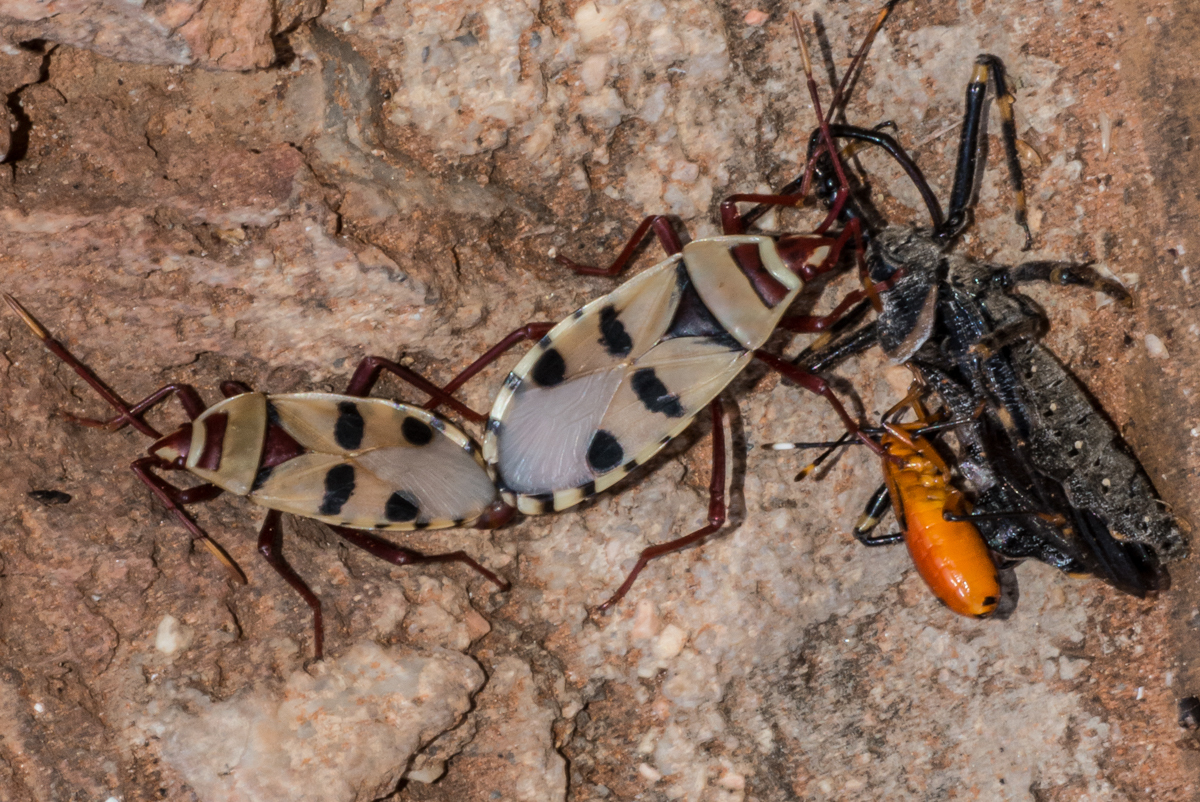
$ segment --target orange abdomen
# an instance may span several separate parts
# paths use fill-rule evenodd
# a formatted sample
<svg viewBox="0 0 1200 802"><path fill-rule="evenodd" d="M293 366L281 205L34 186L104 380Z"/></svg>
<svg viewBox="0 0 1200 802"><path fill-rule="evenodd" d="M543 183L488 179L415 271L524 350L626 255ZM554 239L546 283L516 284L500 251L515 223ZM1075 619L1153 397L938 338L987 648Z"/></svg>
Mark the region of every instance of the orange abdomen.
<svg viewBox="0 0 1200 802"><path fill-rule="evenodd" d="M885 463L889 488L893 495L893 505L902 521L906 543L917 570L936 596L956 613L977 617L990 615L998 604L1001 591L996 569L981 535L975 526L968 522L945 520L944 515L948 508L966 507L957 490L950 486L945 471L927 456L895 437L885 435L884 442L890 454L905 460L903 465Z"/></svg>

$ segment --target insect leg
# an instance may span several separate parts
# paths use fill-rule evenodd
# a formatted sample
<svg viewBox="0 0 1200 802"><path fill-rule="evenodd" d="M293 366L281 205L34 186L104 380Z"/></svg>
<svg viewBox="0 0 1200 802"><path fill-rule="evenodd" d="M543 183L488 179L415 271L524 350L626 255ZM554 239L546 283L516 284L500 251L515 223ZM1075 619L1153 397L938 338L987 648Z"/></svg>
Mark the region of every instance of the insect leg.
<svg viewBox="0 0 1200 802"><path fill-rule="evenodd" d="M857 329L846 329L842 331L825 334L802 352L793 362L813 373L820 373L842 362L850 357L863 352L878 343L878 338L875 321L871 321ZM853 322L854 317L860 318L870 306L864 303L860 309L853 310L834 326L847 321Z"/></svg>
<svg viewBox="0 0 1200 802"><path fill-rule="evenodd" d="M723 409L720 399L714 399L709 406L712 416L713 460L708 518L709 524L685 536L644 549L640 554L635 566L615 593L596 609L598 613L607 611L627 594L637 577L650 561L666 554L677 551L702 540L719 529L724 524L726 517L725 486L726 478L726 464Z"/></svg>
<svg viewBox="0 0 1200 802"><path fill-rule="evenodd" d="M891 504L890 492L886 484L880 486L869 500L863 513L852 532L853 536L865 546L874 547L894 544L903 541L904 537L903 533L895 533L873 537L871 533L878 525Z"/></svg>
<svg viewBox="0 0 1200 802"><path fill-rule="evenodd" d="M228 398L247 393L253 392L251 388L244 383L239 381L228 380L221 383L220 389L224 397Z"/></svg>
<svg viewBox="0 0 1200 802"><path fill-rule="evenodd" d="M990 74L995 87L996 102L1001 114L1002 136L1010 180L1016 197L1016 221L1026 233L1025 249L1032 247L1032 235L1028 226L1023 176L1019 162L1013 110L1014 97L1009 91L1003 64L996 56L983 54L978 57L966 94L966 105L961 132L956 169L947 218L944 224L936 229L936 237L947 241L958 235L969 222L969 210L975 190L980 141L983 134L983 111L985 106L987 82Z"/></svg>
<svg viewBox="0 0 1200 802"><path fill-rule="evenodd" d="M583 265L560 255L555 256L556 262L578 273L590 275L615 276L625 269L652 227L668 256L674 256L682 251L683 244L667 216L653 215L644 219L613 263L607 268Z"/></svg>
<svg viewBox="0 0 1200 802"><path fill-rule="evenodd" d="M1169 575L1160 565L1155 551L1144 544L1132 541L1121 541L1114 537L1103 520L1091 510L1081 507L1072 507L1076 528L1082 540L1089 547L1095 573L1121 591L1143 598L1169 588L1170 582Z"/></svg>
<svg viewBox="0 0 1200 802"><path fill-rule="evenodd" d="M847 295L832 312L822 316L798 315L788 315L782 318L779 324L779 328L796 333L815 333L824 332L832 326L840 322L850 309L865 300L871 292L867 290L856 290ZM892 279L874 284L872 288L876 293L888 289L892 284ZM858 316L862 313L856 309L851 313ZM861 311L865 313L866 304Z"/></svg>
<svg viewBox="0 0 1200 802"><path fill-rule="evenodd" d="M135 474L176 517L190 533L195 541L199 541L223 563L236 580L243 584L247 581L244 573L228 553L202 530L183 509L183 505L210 500L222 493L221 489L211 485L202 485L192 488L180 488L172 485L156 474L153 470L182 470L155 456L147 456L134 461L130 466Z"/></svg>
<svg viewBox="0 0 1200 802"><path fill-rule="evenodd" d="M431 396L431 406L427 403L427 408L431 409L438 405L445 403L465 418L474 422L482 422L486 416L474 411L451 396L449 392L438 387L412 370L385 358L376 356L367 356L358 365L345 392L347 396L366 397L378 380L381 371L387 370L413 386Z"/></svg>
<svg viewBox="0 0 1200 802"><path fill-rule="evenodd" d="M304 580L287 561L283 554L282 547L283 530L281 524L281 513L271 509L267 514L259 534L258 551L277 573L302 597L313 613L314 631L314 647L315 659L323 660L323 619L321 602Z"/></svg>
<svg viewBox="0 0 1200 802"><path fill-rule="evenodd" d="M861 428L849 415L845 408L832 392L827 383L819 376L803 368L789 363L761 349L753 352L755 357L787 378L809 391L822 396L833 406L848 432L856 436L875 453L883 458L887 456L883 448L864 433Z"/></svg>
<svg viewBox="0 0 1200 802"><path fill-rule="evenodd" d="M1059 285L1080 285L1107 294L1115 301L1127 307L1133 307L1133 297L1126 288L1117 282L1101 275L1087 263L1082 264L1056 261L1030 261L1009 269L1008 274L1013 283L1020 283L1038 281Z"/></svg>
<svg viewBox="0 0 1200 802"><path fill-rule="evenodd" d="M442 554L426 554L394 545L385 539L366 531L331 525L330 528L349 543L380 559L398 566L426 563L460 562L469 567L502 589L507 590L511 587L509 583L481 565L461 550Z"/></svg>
<svg viewBox="0 0 1200 802"><path fill-rule="evenodd" d="M524 341L542 339L557 323L537 322L528 324L515 330L473 362L442 389L443 394L451 394L515 345ZM436 397L425 405L426 409L433 410L443 402Z"/></svg>
<svg viewBox="0 0 1200 802"><path fill-rule="evenodd" d="M183 384L170 384L158 389L142 400L128 407L118 407L120 413L109 420L101 420L81 417L68 413L62 413L64 418L76 424L92 428L102 428L112 431L118 430L127 425L133 425L149 435L150 431L144 430L137 426L137 421L150 428L142 421L140 416L150 409L173 395L177 396L190 420L194 420L208 408L192 385Z"/></svg>
<svg viewBox="0 0 1200 802"><path fill-rule="evenodd" d="M987 359L994 355L1002 348L1025 339L1039 339L1045 335L1048 329L1048 325L1045 319L1040 314L1020 319L999 327L979 338L977 342L970 347L969 352L981 359Z"/></svg>
<svg viewBox="0 0 1200 802"><path fill-rule="evenodd" d="M735 235L744 234L748 220L740 214L737 208L737 203L757 203L755 210L761 209L757 216L772 206L796 206L804 204L805 195L798 194L736 194L728 197L721 202L720 207L723 235Z"/></svg>

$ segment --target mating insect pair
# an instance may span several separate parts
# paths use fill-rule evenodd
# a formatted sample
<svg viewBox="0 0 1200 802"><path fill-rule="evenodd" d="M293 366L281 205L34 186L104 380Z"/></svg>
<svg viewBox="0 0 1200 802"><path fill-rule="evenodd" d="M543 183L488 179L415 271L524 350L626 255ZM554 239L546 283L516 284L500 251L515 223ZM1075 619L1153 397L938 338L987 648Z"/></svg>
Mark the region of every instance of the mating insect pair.
<svg viewBox="0 0 1200 802"><path fill-rule="evenodd" d="M708 524L685 536L644 550L620 587L599 609L606 610L623 597L649 560L704 539L724 523L725 450L720 392L755 358L830 402L850 432L858 427L821 379L760 349L778 326L798 331L820 330L825 320L786 314L806 282L837 267L854 227L832 237L823 232L769 236L746 234L736 203L799 204L803 196L750 194L730 196L720 207L724 234L683 244L665 217L647 217L610 268L599 270L560 260L582 273L619 274L650 229L657 234L669 257L555 325L534 322L518 329L441 389L394 362L372 356L361 363L345 394L264 395L234 381L221 385L226 399L208 408L191 386L172 384L129 406L55 340L9 295L4 298L49 350L70 365L118 414L111 421L75 420L86 425L135 428L155 440L147 456L133 462L132 469L200 543L209 547L242 582L241 569L191 519L183 507L232 491L269 509L259 537L259 551L313 610L316 656L324 654L320 601L282 556L282 511L324 521L343 539L395 564L462 561L501 587L508 584L463 553L428 555L398 547L369 532L457 526L497 527L518 512L533 515L562 510L612 486L684 430L701 410L710 409L714 441ZM513 345L528 338L539 341L507 377L489 416L481 454L461 430L431 413L443 403L474 422L483 418L454 399L452 393ZM366 397L382 370L390 371L432 397L425 409ZM143 413L175 395L191 421L166 437L144 421ZM170 485L158 473L185 470L205 482L191 489ZM819 106L806 56L810 87Z"/></svg>
<svg viewBox="0 0 1200 802"><path fill-rule="evenodd" d="M600 609L606 609L623 597L648 561L706 537L723 523L725 470L722 406L715 396L755 357L829 399L852 430L856 426L821 380L760 350L807 279L836 265L845 240L816 235L744 236L736 211L726 214L726 235L681 244L662 218L649 218L640 232L654 226L671 256L555 326L530 323L491 351L442 390L404 367L378 357L366 358L343 395L316 393L265 395L234 381L221 385L226 399L208 408L192 386L166 385L135 404L127 404L53 338L11 295L3 297L48 349L72 367L118 413L110 422L75 418L78 423L115 429L130 425L155 440L148 453L130 466L194 537L215 553L241 582L246 578L229 556L191 520L184 508L229 491L269 508L259 538L259 552L313 609L316 656L323 655L321 602L283 557L280 513L287 512L320 520L349 542L397 565L458 560L504 588L508 584L461 552L429 556L394 545L369 532L459 526L496 527L519 511L532 515L564 509L612 485L675 438L706 405L713 420L714 458L709 525L675 541L645 550L623 584ZM483 420L450 394L516 341L541 335L540 341L507 378L488 421L482 456L468 435L426 409L366 397L382 370L388 370L431 396L430 409L445 403L468 420ZM144 421L143 414L175 395L191 421L166 437ZM158 472L181 470L197 476L205 484L184 489L167 483ZM793 198L734 196L735 201L794 202ZM609 272L620 271L640 239L638 235ZM793 319L786 324L807 326L807 319Z"/></svg>

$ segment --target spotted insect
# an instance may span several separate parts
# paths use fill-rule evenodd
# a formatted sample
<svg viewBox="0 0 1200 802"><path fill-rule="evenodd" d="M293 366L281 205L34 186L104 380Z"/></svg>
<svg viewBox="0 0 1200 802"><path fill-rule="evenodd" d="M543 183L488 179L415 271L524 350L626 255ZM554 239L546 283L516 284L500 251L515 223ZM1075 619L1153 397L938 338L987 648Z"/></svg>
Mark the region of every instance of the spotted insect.
<svg viewBox="0 0 1200 802"><path fill-rule="evenodd" d="M70 366L119 414L107 421L65 416L81 425L116 430L128 425L154 439L146 455L134 461L130 467L193 536L219 558L237 580L247 581L238 564L185 512L185 506L215 498L224 491L243 496L269 509L257 540L260 554L303 598L314 614L314 656L323 657L323 627L320 601L283 556L281 514L286 512L322 521L347 542L395 565L453 561L463 563L504 589L509 585L463 552L430 555L399 547L366 530L406 530L469 526L492 528L507 522L515 511L500 498L476 444L456 426L422 408L366 396L384 369L447 404L464 417L481 422L484 418L412 371L384 358L367 357L360 363L344 395L326 393L262 394L231 380L220 385L225 399L208 407L191 385L170 383L133 405L127 404L43 328L9 293L3 299L50 351ZM191 421L165 436L144 420L144 413L174 395ZM173 486L158 474L163 471L186 471L205 483L187 488Z"/></svg>
<svg viewBox="0 0 1200 802"><path fill-rule="evenodd" d="M756 358L809 391L823 396L834 408L848 431L857 432L857 425L823 380L761 349L776 328L799 332L820 331L829 318L787 314L805 283L840 266L858 231L856 222L833 234L826 233L836 211L812 234L746 234L737 203L799 205L804 195L738 194L720 203L723 234L683 243L666 216L646 217L609 268L589 267L559 256L557 262L583 274L615 276L628 266L639 245L653 230L668 257L554 325L533 323L513 333L470 366L444 389L451 392L521 339L541 338L508 375L492 407L483 444L484 459L494 468L502 497L525 515L559 512L613 486L683 431L702 410L709 408L713 429L713 465L707 525L683 537L645 549L619 589L598 609L606 610L624 596L648 561L691 544L718 530L724 522L725 450L720 392ZM825 126L808 56L800 37L806 73L818 120ZM834 316L866 295L862 289L833 312ZM867 444L878 451L878 444L866 437Z"/></svg>

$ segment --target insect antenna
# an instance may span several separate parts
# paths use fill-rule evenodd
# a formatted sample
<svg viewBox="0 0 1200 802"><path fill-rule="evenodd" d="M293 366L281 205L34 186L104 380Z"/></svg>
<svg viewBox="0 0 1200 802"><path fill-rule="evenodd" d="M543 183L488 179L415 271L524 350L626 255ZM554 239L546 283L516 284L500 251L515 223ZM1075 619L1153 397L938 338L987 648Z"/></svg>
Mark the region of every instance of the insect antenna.
<svg viewBox="0 0 1200 802"><path fill-rule="evenodd" d="M837 88L831 101L827 117L831 120L836 120L838 116L844 112L844 106L861 70L861 65L875 38L893 9L898 4L899 0L889 0L880 11L873 25L864 39L843 76L842 80Z"/></svg>
<svg viewBox="0 0 1200 802"><path fill-rule="evenodd" d="M129 405L114 392L85 365L49 334L47 330L9 293L5 292L2 297L7 304L25 323L46 348L68 365L111 406L119 412L118 416L115 420L132 426L142 433L154 439L161 439L163 435L144 421L130 409ZM93 425L99 422L69 416L76 422L86 425Z"/></svg>
<svg viewBox="0 0 1200 802"><path fill-rule="evenodd" d="M788 14L801 51L802 62L809 93L822 135L824 146L829 154L839 181L839 188L835 199L825 219L815 230L817 234L823 234L837 218L841 211L848 195L850 185L844 173L830 129L828 121L822 112L818 88L813 73L812 65L799 15L793 11ZM805 177L801 187L800 196L807 196L811 180L811 167L815 162L815 158L806 166Z"/></svg>

